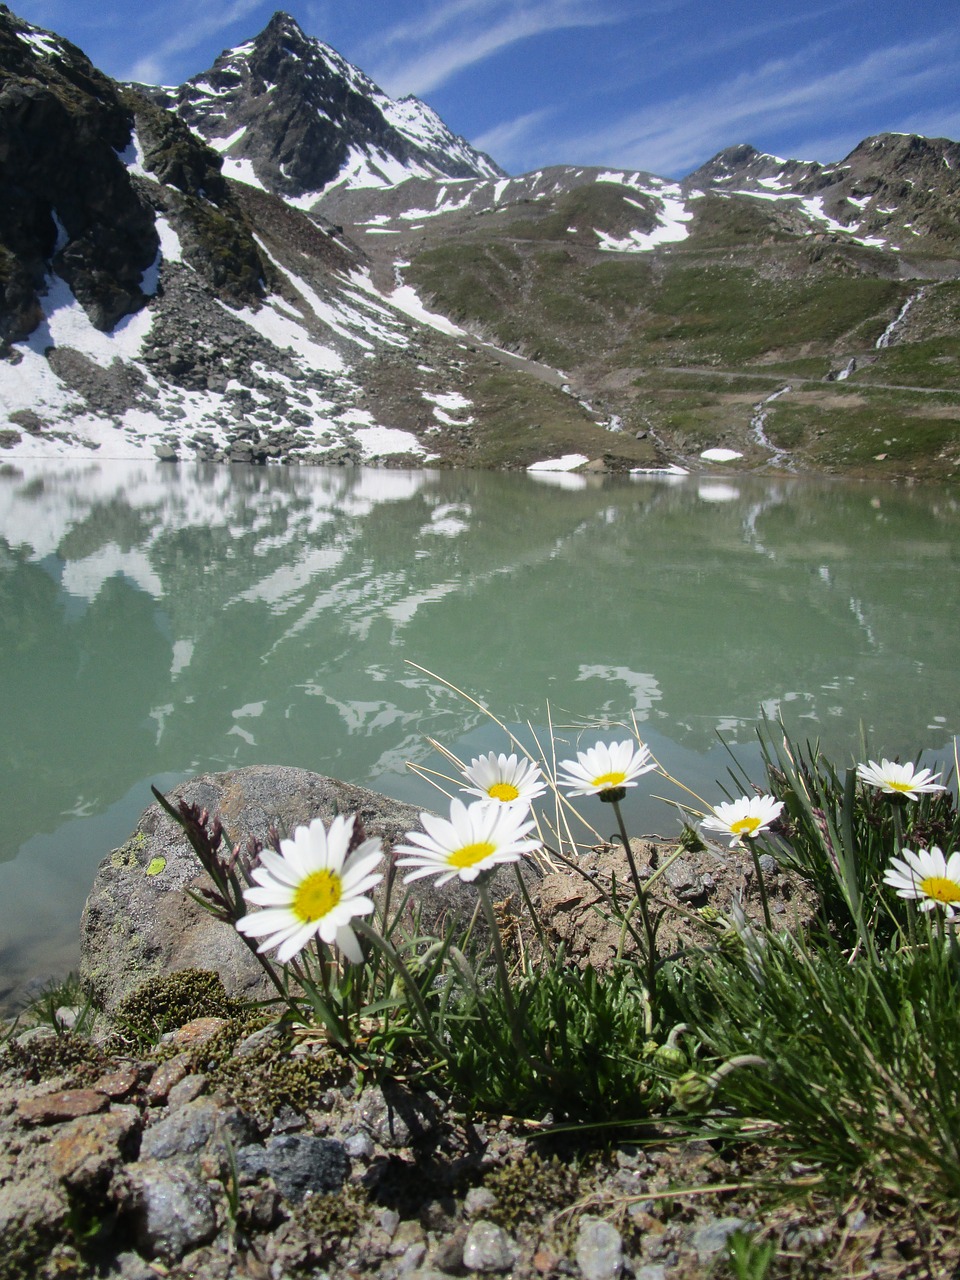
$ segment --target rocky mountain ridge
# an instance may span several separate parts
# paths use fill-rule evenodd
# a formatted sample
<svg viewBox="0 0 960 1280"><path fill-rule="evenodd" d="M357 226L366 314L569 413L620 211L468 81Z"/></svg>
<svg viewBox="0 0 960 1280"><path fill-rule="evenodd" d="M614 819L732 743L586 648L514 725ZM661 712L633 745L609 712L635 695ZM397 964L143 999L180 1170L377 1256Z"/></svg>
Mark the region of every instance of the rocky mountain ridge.
<svg viewBox="0 0 960 1280"><path fill-rule="evenodd" d="M12 197L0 212L0 444L8 458L95 450L100 456L521 466L546 459L618 469L689 465L710 445L753 465L823 466L824 459L784 448L744 413L736 392L681 421L671 410L678 396L654 371L664 366L728 368L728 377L769 377L772 369L819 381L901 360L914 333L925 364L907 380L947 396L955 380L953 280L960 275L959 143L889 134L866 140L838 165L779 160L746 146L729 148L679 183L639 172L560 166L510 178L413 98L393 103L361 72L279 12L258 37L222 54L211 69L177 89L115 84L68 42L23 22L1 4L0 179ZM934 406L946 433L937 458L960 463L950 402ZM706 326L759 335L750 345L687 340ZM811 290L825 290L802 333L762 312L797 316ZM856 280L840 309L826 297L839 272ZM718 272L726 272L724 300L706 297ZM665 342L660 315L674 309Z"/></svg>
<svg viewBox="0 0 960 1280"><path fill-rule="evenodd" d="M408 177L497 177L503 173L491 159L454 135L428 106L412 96L394 102L362 72L321 41L306 36L293 18L278 11L258 37L219 55L212 68L175 89L136 87L181 117L197 135L224 157L224 171L230 176L250 180L309 209L331 184L391 186Z"/></svg>

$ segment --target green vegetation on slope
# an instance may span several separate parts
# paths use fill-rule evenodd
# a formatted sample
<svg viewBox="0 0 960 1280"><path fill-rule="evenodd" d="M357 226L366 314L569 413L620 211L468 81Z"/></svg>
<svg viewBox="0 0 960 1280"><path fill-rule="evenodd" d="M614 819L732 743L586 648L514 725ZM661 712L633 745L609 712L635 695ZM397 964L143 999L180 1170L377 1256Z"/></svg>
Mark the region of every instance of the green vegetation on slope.
<svg viewBox="0 0 960 1280"><path fill-rule="evenodd" d="M772 455L753 425L758 403L789 385L793 388L770 406L765 433L771 447L797 454L796 464L829 470L875 468L877 454L893 474L951 474L955 467L960 359L960 283L910 279L910 264L838 234L810 233L792 206L711 195L690 202L695 214L689 237L651 253L606 253L599 250L596 227L611 233L644 223L624 189L602 183L523 207L523 217L502 212L477 231L420 252L410 268L410 282L459 322L508 348L566 371L574 388L604 412L620 414L632 432L646 426L681 456L721 443L744 453L746 466L764 464ZM878 350L876 341L909 300L911 305L892 345ZM846 383L832 380L852 359L857 367ZM523 442L500 415L512 448Z"/></svg>

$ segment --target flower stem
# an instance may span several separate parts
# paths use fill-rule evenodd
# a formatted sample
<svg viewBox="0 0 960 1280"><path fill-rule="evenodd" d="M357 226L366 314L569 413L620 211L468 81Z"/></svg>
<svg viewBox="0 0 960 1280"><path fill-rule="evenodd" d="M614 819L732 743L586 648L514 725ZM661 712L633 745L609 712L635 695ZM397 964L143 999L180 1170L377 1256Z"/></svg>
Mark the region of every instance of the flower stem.
<svg viewBox="0 0 960 1280"><path fill-rule="evenodd" d="M375 930L364 920L358 918L351 922L352 928L377 949L400 977L409 998L418 1016L424 1034L441 1060L447 1058L447 1051L439 1038L418 986L396 950L389 941Z"/></svg>
<svg viewBox="0 0 960 1280"><path fill-rule="evenodd" d="M893 797L890 802L894 831L894 839L895 855L901 856L904 843L903 813L902 809L903 801L898 797Z"/></svg>
<svg viewBox="0 0 960 1280"><path fill-rule="evenodd" d="M656 929L650 915L647 892L641 881L622 814L619 800L614 799L610 801L616 816L637 899L645 940L646 979L648 991L652 997L655 987L657 962Z"/></svg>
<svg viewBox="0 0 960 1280"><path fill-rule="evenodd" d="M479 897L487 922L503 995L512 1029L516 1032L516 1012L503 950L499 926L485 877L479 876L476 882Z"/></svg>
<svg viewBox="0 0 960 1280"><path fill-rule="evenodd" d="M772 930L772 922L766 888L755 840L748 840L749 846L757 878L759 892L766 930Z"/></svg>
<svg viewBox="0 0 960 1280"><path fill-rule="evenodd" d="M488 925L513 1044L518 1055L534 1072L548 1077L554 1074L548 1063L538 1058L531 1057L524 1038L517 1013L502 945L499 926L490 894L486 876L480 875L475 883Z"/></svg>

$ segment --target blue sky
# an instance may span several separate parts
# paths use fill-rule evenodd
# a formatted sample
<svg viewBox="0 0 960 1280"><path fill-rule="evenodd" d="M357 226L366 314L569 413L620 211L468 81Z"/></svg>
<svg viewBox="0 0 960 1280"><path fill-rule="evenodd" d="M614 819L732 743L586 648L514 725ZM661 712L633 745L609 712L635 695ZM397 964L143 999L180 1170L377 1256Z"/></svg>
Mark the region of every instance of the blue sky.
<svg viewBox="0 0 960 1280"><path fill-rule="evenodd" d="M746 142L783 157L836 162L866 136L887 130L960 138L960 9L953 0L681 0L289 0L284 6L306 32L329 43L395 98L411 92L430 104L452 129L483 149L512 174L559 162L636 168L671 177L686 174L726 146ZM18 16L72 39L110 76L177 84L209 67L219 52L260 32L278 4L248 0L10 0Z"/></svg>

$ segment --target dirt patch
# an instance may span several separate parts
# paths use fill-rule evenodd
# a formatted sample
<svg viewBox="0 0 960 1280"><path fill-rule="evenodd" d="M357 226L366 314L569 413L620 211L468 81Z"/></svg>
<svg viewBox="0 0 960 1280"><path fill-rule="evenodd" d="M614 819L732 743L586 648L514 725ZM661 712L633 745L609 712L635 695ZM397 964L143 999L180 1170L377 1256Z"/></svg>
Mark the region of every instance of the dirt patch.
<svg viewBox="0 0 960 1280"><path fill-rule="evenodd" d="M685 852L674 858L676 843L635 839L630 844L641 880L650 884L650 910L658 919L658 951L664 957L708 942L712 930L703 908L728 913L732 901L740 902L748 923L763 925L763 908L752 855L738 848L718 853L709 849ZM638 948L633 936L609 913L609 898L615 886L625 907L633 894L629 864L622 847L597 846L580 856L577 870L563 865L546 873L531 895L550 940L563 944L569 958L583 970L589 965L601 972L608 971L618 957L637 958ZM768 907L775 926L794 931L811 922L816 904L808 885L778 866L767 856L762 864ZM523 926L524 945L535 945Z"/></svg>

